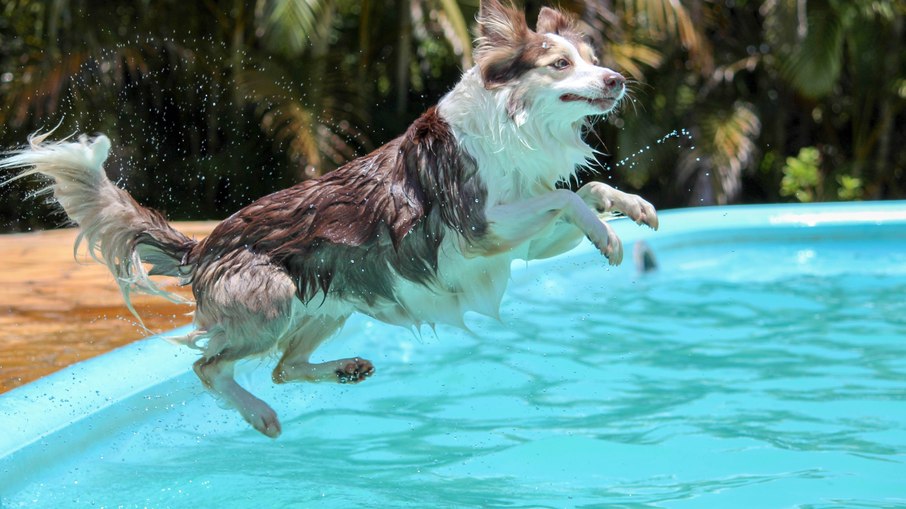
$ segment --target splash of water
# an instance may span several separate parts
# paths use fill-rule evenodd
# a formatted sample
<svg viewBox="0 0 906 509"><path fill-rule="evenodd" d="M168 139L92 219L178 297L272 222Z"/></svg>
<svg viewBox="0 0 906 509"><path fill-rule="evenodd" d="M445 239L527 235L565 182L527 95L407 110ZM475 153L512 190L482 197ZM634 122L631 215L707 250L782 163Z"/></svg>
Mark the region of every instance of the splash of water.
<svg viewBox="0 0 906 509"><path fill-rule="evenodd" d="M676 140L676 148L679 149L687 148L693 152L696 148L693 142L693 135L691 131L684 128L678 130L674 130L655 140L654 146L665 145L671 140ZM640 157L653 148L650 144L643 147L613 164L605 163L604 168L607 172L615 168L627 168L631 170L635 168L639 163Z"/></svg>

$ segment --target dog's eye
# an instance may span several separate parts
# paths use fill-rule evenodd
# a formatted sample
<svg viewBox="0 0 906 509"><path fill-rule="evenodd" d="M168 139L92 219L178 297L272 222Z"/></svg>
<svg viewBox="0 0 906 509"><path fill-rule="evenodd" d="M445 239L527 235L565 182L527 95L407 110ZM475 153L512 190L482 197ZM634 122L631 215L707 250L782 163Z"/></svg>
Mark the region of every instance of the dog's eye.
<svg viewBox="0 0 906 509"><path fill-rule="evenodd" d="M569 60L565 58L561 58L557 60L552 64L551 65L554 69L558 70L562 70L568 68L571 64Z"/></svg>

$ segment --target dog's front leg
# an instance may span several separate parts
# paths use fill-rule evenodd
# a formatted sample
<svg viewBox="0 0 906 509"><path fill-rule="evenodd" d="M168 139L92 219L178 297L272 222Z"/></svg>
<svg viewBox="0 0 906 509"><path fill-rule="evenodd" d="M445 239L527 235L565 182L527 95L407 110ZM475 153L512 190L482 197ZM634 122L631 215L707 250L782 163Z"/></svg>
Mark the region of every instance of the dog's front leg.
<svg viewBox="0 0 906 509"><path fill-rule="evenodd" d="M577 193L590 208L601 214L620 212L639 224L645 224L656 230L658 226L658 220L655 208L648 202L637 195L622 192L606 184L598 182L591 182L580 188ZM582 233L575 226L561 219L552 229L549 235L533 239L530 245L528 259L539 259L559 255L575 247L581 239Z"/></svg>
<svg viewBox="0 0 906 509"><path fill-rule="evenodd" d="M569 251L576 247L581 241L583 237L583 233L573 225L561 218L553 227L549 234L534 239L530 241L527 260L543 259L559 255Z"/></svg>
<svg viewBox="0 0 906 509"><path fill-rule="evenodd" d="M487 212L488 232L481 242L471 247L466 251L478 255L483 255L511 250L533 239L561 218L580 230L593 243L612 265L617 265L622 261L623 253L621 241L610 227L599 219L593 210L589 208L580 196L573 192L565 189L556 189L546 193L520 202L493 206Z"/></svg>

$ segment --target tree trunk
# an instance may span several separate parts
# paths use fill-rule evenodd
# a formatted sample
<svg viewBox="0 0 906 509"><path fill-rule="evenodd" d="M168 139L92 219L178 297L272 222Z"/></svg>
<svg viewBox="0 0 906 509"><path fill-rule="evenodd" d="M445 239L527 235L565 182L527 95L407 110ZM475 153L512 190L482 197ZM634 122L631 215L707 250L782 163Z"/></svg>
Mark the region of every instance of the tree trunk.
<svg viewBox="0 0 906 509"><path fill-rule="evenodd" d="M400 35L396 66L396 111L397 115L404 115L408 108L409 76L409 69L411 61L412 33L411 10L410 0L401 0L399 5L400 9Z"/></svg>
<svg viewBox="0 0 906 509"><path fill-rule="evenodd" d="M883 198L883 193L887 183L890 179L887 167L890 163L890 154L894 128L894 115L893 86L898 74L898 66L903 49L904 26L902 16L894 19L885 59L882 79L880 81L883 87L880 100L879 139L873 173L877 184L874 189L868 189L869 197L875 199Z"/></svg>

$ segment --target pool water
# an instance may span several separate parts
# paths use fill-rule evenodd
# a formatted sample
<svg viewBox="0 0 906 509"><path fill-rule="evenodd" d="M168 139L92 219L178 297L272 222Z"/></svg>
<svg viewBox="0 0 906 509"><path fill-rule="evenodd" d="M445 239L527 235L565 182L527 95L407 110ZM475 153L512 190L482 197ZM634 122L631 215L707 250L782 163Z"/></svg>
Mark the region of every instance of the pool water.
<svg viewBox="0 0 906 509"><path fill-rule="evenodd" d="M260 435L202 391L191 373L183 372L100 411L0 460L0 507L462 507L769 508L906 507L906 220L847 224L742 226L681 235L668 232L695 217L665 214L661 232L645 236L657 260L658 270L640 275L628 264L613 270L587 245L575 253L516 270L498 320L470 316L471 333L442 327L416 335L360 316L350 322L340 337L317 352L325 359L358 354L375 361L377 376L358 386L316 385L272 386L268 360L246 365L238 380L275 407L282 419L284 434L274 442ZM632 240L634 225L618 225Z"/></svg>

